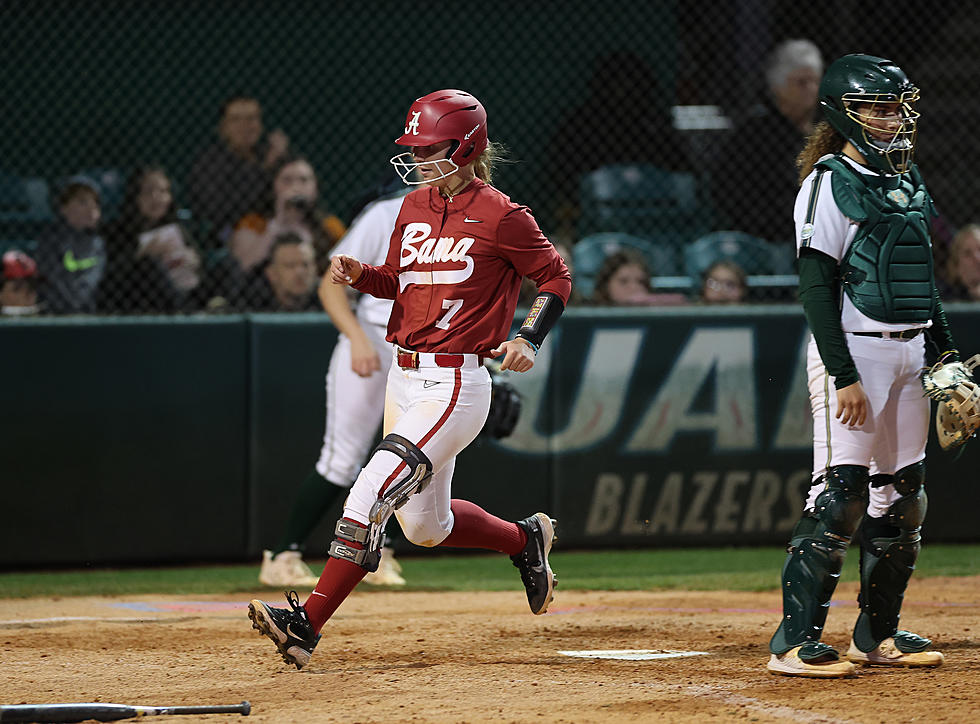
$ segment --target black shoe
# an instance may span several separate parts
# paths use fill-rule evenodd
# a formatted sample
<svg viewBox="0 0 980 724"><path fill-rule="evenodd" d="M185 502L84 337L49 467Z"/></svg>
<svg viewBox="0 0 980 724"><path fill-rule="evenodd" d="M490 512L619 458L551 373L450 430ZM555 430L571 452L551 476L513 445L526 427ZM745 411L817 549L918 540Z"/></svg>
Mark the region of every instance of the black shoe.
<svg viewBox="0 0 980 724"><path fill-rule="evenodd" d="M292 610L272 607L260 600L253 600L248 604L249 615L255 629L272 640L287 664L294 664L297 669L302 669L309 661L320 636L314 633L305 609L299 603L299 598L294 590L285 595Z"/></svg>
<svg viewBox="0 0 980 724"><path fill-rule="evenodd" d="M526 589L528 602L532 612L536 615L545 613L549 604L552 600L557 581L549 565L548 558L553 542L556 538L554 527L555 521L545 514L539 512L517 523L526 532L528 540L522 552L510 557L514 564L520 571L522 580Z"/></svg>

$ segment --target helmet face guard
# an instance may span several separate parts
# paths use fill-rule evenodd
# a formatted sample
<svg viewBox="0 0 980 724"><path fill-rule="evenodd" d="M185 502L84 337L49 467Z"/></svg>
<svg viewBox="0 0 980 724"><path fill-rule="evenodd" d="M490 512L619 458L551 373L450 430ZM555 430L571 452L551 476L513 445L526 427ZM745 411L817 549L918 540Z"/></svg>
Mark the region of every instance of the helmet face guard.
<svg viewBox="0 0 980 724"><path fill-rule="evenodd" d="M389 160L402 180L407 185L424 185L436 180L444 179L456 172L460 168L449 158L417 162L413 153L405 152L394 156ZM423 167L433 169L438 175L425 179L415 172ZM448 164L450 170L445 170Z"/></svg>
<svg viewBox="0 0 980 724"><path fill-rule="evenodd" d="M835 61L828 69L820 87L820 103L828 122L858 150L870 166L881 172L895 174L908 172L914 153L919 113L914 109L920 94L898 66L885 59L862 55L848 55Z"/></svg>
<svg viewBox="0 0 980 724"><path fill-rule="evenodd" d="M461 90L448 89L431 93L416 100L408 112L404 132L395 142L401 146L423 147L446 141L452 142L446 159L417 162L413 153L409 152L396 155L390 161L403 181L410 185L426 184L449 176L479 157L488 146L487 125L487 115L481 103L472 95ZM436 176L422 181L411 178L413 171L424 167L436 171Z"/></svg>

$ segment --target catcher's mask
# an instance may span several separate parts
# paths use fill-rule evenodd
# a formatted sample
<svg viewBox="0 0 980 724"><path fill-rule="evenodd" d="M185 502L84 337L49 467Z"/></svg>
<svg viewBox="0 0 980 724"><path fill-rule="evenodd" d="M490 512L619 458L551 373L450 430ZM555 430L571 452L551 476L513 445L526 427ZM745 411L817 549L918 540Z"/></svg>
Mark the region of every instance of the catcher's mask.
<svg viewBox="0 0 980 724"><path fill-rule="evenodd" d="M874 56L855 54L844 56L833 62L825 74L820 86L819 103L829 124L854 145L871 167L881 172L894 174L908 172L914 152L919 114L914 108L919 98L919 90L911 82L901 68L891 61Z"/></svg>
<svg viewBox="0 0 980 724"><path fill-rule="evenodd" d="M409 185L418 185L445 178L478 158L488 146L487 123L487 114L479 100L467 92L453 89L447 89L434 92L417 99L412 105L408 113L403 134L395 141L397 145L413 147L427 147L447 140L452 142L446 159L417 162L412 151L393 156L390 161L404 182ZM429 167L437 172L437 176L424 180L412 176L412 172L423 166Z"/></svg>

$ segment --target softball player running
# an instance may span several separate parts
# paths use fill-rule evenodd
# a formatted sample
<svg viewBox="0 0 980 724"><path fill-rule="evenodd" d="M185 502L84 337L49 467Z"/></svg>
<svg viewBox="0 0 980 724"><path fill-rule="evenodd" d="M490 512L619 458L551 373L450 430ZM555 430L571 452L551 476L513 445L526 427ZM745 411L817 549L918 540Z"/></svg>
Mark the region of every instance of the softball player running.
<svg viewBox="0 0 980 724"><path fill-rule="evenodd" d="M808 376L814 427L813 481L802 517L794 530L782 574L783 618L770 643L769 672L810 677L838 677L853 674L856 665L939 666L943 654L930 650L930 640L898 628L902 598L920 549L920 528L926 512L925 453L930 406L919 383L925 360L925 336L950 360L957 356L934 281L929 226L935 208L913 159L919 92L895 63L868 55L847 55L832 63L821 82L819 101L825 115L799 158L803 183L794 208L799 252L800 296L812 335L808 352ZM860 537L860 575L859 614L845 659L820 638L849 542L857 530Z"/></svg>
<svg viewBox="0 0 980 724"><path fill-rule="evenodd" d="M339 495L349 489L368 454L382 421L385 381L391 365L390 345L385 341L386 327L392 308L391 300L362 295L355 313L351 310L344 287L333 284L326 275L318 290L324 307L340 334L330 361L326 378L326 420L323 444L315 467L303 482L280 540L275 549L264 551L259 580L264 586L313 587L319 581L302 559L304 543ZM334 253L348 254L375 264L383 264L388 251L388 245L405 193L401 191L374 200L358 215L345 235L334 249ZM396 586L406 583L391 549L384 546L378 569L364 578L373 585Z"/></svg>
<svg viewBox="0 0 980 724"><path fill-rule="evenodd" d="M480 432L489 410L491 381L482 359L502 356L501 369L522 372L532 369L537 348L563 311L571 288L569 271L528 211L489 185L497 148L488 142L486 110L474 96L458 90L444 90L417 99L409 111L403 135L395 142L412 150L391 159L405 181L416 168L425 186L412 192L403 201L385 263L373 267L345 254L333 257L330 272L334 281L394 302L386 339L394 345L386 392L383 439L353 485L326 566L313 593L301 606L295 593L288 594L289 609L274 608L259 600L249 602L252 625L274 642L285 661L301 669L309 661L324 624L362 578L378 566L384 522L394 513L408 540L418 545L481 548L509 554L520 571L532 613L546 612L556 582L547 560L554 537L553 520L540 512L514 524L495 517L469 501L449 498L455 458ZM531 277L540 291L515 339L507 340L523 276Z"/></svg>

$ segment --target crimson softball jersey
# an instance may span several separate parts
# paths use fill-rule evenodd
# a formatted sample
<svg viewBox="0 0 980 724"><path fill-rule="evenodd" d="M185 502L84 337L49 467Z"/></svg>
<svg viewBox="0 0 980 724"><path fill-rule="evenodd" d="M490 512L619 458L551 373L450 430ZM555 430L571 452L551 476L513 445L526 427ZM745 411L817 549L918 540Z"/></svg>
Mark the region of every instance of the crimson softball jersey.
<svg viewBox="0 0 980 724"><path fill-rule="evenodd" d="M514 316L522 277L528 276L541 292L552 292L566 304L572 287L569 271L550 241L544 236L527 207L515 204L506 195L477 178L450 200L444 197L434 188L420 188L405 197L395 226L385 264L379 266L363 265L363 272L353 287L377 297L395 299L388 327L387 340L404 348L421 352L472 353L484 355L507 338Z"/></svg>

